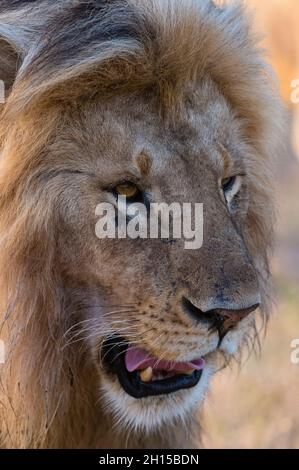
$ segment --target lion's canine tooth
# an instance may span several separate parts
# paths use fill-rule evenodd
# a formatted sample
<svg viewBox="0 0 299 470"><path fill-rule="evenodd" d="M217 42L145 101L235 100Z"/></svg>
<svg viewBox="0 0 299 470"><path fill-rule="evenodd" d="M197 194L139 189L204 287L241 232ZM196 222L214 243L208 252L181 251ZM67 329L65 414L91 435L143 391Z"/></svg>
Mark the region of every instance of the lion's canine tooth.
<svg viewBox="0 0 299 470"><path fill-rule="evenodd" d="M194 373L195 369L192 369L184 371L184 374L187 375L192 375Z"/></svg>
<svg viewBox="0 0 299 470"><path fill-rule="evenodd" d="M152 367L149 367L141 371L140 372L140 377L143 382L150 382L152 378L153 374L153 370Z"/></svg>

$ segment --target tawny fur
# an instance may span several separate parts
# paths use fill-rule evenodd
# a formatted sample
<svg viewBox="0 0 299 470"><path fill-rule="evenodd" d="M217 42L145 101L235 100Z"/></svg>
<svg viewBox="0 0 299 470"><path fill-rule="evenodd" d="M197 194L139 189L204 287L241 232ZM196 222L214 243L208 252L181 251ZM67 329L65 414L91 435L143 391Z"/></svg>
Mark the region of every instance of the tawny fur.
<svg viewBox="0 0 299 470"><path fill-rule="evenodd" d="M6 82L7 99L0 118L1 159L0 164L0 269L1 339L6 343L6 363L0 366L0 440L3 447L69 447L180 446L189 445L181 425L163 426L144 438L133 432L129 439L119 426L117 432L113 427L113 419L98 396L98 380L90 350L79 342L65 348L65 334L75 322L68 303L68 288L80 298L80 290L69 281L69 267L63 258L59 244L61 227L59 193L61 189L52 178L58 168L51 165L48 149L55 155L61 148L70 148L73 136L86 148L80 122L91 123L91 117L85 119L87 103L105 103L115 99L143 101L170 128L184 122L185 108L195 89L203 103L208 102L212 88L242 127L244 142L247 146L250 199L242 234L259 276L259 284L262 295L262 313L267 317L269 309L270 285L268 267L268 252L272 245L275 210L273 196L273 163L281 147L281 113L275 85L250 30L242 6L215 7L212 2L191 0L57 1L4 2L0 9L0 75ZM83 290L81 302L89 302L87 291ZM136 113L142 114L142 105L136 105ZM74 117L69 131L64 131L70 121ZM81 286L90 281L86 277Z"/></svg>

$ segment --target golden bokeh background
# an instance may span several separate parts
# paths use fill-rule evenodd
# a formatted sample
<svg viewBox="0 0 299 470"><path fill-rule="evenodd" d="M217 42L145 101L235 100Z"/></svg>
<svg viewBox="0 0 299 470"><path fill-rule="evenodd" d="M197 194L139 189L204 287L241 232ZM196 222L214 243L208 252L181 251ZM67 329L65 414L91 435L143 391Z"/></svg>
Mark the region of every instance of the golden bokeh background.
<svg viewBox="0 0 299 470"><path fill-rule="evenodd" d="M265 34L263 42L268 51L269 57L281 83L281 90L288 112L288 136L286 144L286 154L281 156L279 167L279 178L277 185L279 212L277 245L272 265L275 283L276 297L276 305L263 342L260 358L253 354L241 367L234 367L219 373L214 380L212 391L204 407L204 446L210 448L299 448L299 365L291 364L291 341L299 336L299 104L292 103L291 97L293 89L291 85L294 80L299 80L299 0L247 0L249 8L255 10L256 28Z"/></svg>

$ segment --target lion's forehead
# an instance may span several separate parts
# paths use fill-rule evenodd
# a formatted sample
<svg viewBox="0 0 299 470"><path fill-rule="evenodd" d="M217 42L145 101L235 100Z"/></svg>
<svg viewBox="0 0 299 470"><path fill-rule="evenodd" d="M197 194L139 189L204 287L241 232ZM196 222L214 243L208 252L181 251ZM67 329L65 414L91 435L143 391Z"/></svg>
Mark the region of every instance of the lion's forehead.
<svg viewBox="0 0 299 470"><path fill-rule="evenodd" d="M159 184L159 179L166 177L166 181L160 181L166 184L169 177L176 178L178 182L195 174L200 178L204 172L217 169L224 148L232 149L239 144L239 125L225 100L219 93L215 92L215 85L211 83L207 89L205 97L199 96L194 92L178 119L172 120L166 120L158 114L152 105L144 102L143 98L116 98L107 103L102 102L86 104L80 112L80 119L77 114L72 118L72 109L66 123L60 133L56 135L53 146L58 160L71 153L74 165L84 160L90 165L109 175L115 170L123 171L128 170L136 163L136 158L141 154L145 154L151 159L151 176ZM234 158L234 151L230 157Z"/></svg>

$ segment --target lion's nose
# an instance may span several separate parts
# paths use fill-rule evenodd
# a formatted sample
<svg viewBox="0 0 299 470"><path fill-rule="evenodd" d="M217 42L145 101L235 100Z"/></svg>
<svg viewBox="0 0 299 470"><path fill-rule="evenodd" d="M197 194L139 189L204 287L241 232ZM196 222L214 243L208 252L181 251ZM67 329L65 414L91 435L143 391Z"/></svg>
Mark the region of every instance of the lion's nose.
<svg viewBox="0 0 299 470"><path fill-rule="evenodd" d="M260 306L259 302L254 303L245 308L236 308L232 309L224 308L216 308L206 311L204 311L199 308L192 302L185 297L182 297L182 304L185 312L190 316L195 319L199 322L203 322L209 325L209 330L217 329L219 336L219 345L226 334L231 330L237 326L240 321L246 317Z"/></svg>

